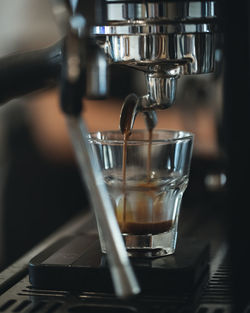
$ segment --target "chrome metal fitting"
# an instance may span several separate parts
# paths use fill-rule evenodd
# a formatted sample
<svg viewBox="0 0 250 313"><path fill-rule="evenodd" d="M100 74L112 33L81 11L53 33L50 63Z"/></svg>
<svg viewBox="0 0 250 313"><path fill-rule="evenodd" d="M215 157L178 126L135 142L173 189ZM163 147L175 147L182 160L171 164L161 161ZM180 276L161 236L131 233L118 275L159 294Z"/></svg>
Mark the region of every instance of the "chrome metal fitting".
<svg viewBox="0 0 250 313"><path fill-rule="evenodd" d="M198 1L142 1L137 0L133 1L124 1L106 0L106 18L105 25L99 25L92 28L92 35L103 40L103 47L111 62L122 64L141 70L145 72L148 94L151 102L150 109L164 109L170 106L174 102L177 79L182 74L199 74L212 72L214 69L214 61L216 26L216 18L215 1L202 0ZM173 70L176 74L171 74Z"/></svg>

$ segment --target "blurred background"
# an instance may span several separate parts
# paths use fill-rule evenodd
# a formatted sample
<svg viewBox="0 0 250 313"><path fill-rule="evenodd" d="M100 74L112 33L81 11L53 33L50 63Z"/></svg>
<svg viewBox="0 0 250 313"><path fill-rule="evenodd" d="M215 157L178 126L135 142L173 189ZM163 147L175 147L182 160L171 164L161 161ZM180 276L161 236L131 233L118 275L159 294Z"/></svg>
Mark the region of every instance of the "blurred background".
<svg viewBox="0 0 250 313"><path fill-rule="evenodd" d="M40 91L12 101L0 108L0 269L4 267L16 259L42 239L77 213L88 209L88 198L78 173L65 125L64 117L60 110L58 102L59 98L57 86L53 88ZM217 70L214 74L179 78L176 103L169 109L158 113L158 128L188 130L195 134L194 154L189 186L184 196L184 206L199 205L205 198L214 202L214 195L220 196L224 189L226 181L225 165L226 161L221 140L222 82L221 77L222 66L220 63ZM7 55L14 55L24 51L32 51L52 45L63 37L55 22L48 0L0 0L0 60ZM135 71L116 66L110 66L110 89L109 98L102 100L92 100L84 99L84 109L83 116L90 131L118 128L120 111L123 100L129 93L134 92L140 95L145 94L144 75ZM134 128L145 128L143 117L138 116Z"/></svg>

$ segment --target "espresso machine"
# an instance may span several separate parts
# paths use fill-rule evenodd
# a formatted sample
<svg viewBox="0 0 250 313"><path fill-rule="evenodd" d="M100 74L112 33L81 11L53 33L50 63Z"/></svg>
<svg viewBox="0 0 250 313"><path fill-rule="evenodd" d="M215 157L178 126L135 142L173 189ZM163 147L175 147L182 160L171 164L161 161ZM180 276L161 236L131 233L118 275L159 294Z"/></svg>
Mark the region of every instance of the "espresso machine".
<svg viewBox="0 0 250 313"><path fill-rule="evenodd" d="M0 96L2 102L14 97L46 86L59 80L61 109L65 114L70 135L82 177L92 195L91 204L99 230L103 233L107 243L107 259L103 260L105 268L109 268L110 276L100 270L91 277L92 269L84 264L84 273L88 278L86 285L93 286L79 296L78 300L93 299L84 306L65 305L64 310L71 312L110 312L140 312L164 310L161 297L149 293L136 304L134 299L127 303L117 300L110 305L110 295L105 297L105 286L112 289L118 298L126 298L140 293L145 272L137 269L150 267L154 270L154 264L138 264L135 270L127 255L108 195L102 180L98 162L88 144L88 131L80 114L82 110L84 96L104 98L108 91L107 67L110 63L132 68L143 72L147 91L145 95L129 95L125 98L121 113L120 127L122 132L124 125L123 113L132 106L134 120L138 112L144 114L147 128L154 128L157 123L157 115L174 105L178 80L182 75L206 74L214 71L216 49L221 48L224 54L224 146L228 156L228 201L227 205L229 221L228 242L230 247L227 251L229 262L232 266L232 298L235 303L235 311L244 309L248 303L247 283L250 276L248 263L249 259L247 230L248 214L243 208L247 205L248 150L246 128L249 110L247 104L248 68L249 58L247 37L241 38L242 28L248 33L248 16L249 8L246 0L239 6L234 6L224 1L148 1L126 0L66 1L52 0L51 7L57 21L65 35L63 41L41 51L20 55L18 59L6 58L0 67L1 82L4 87ZM13 308L15 301L8 298L8 293L18 288L18 280L27 276L28 262L31 286L23 288L18 295L30 297L20 303L18 311L26 310L37 295L47 296L50 290L52 297L65 297L65 302L73 303L67 285L74 289L72 280L69 275L82 277L79 271L79 264L74 268L68 262L66 268L71 270L62 278L63 272L54 267L55 263L63 265L62 256L69 259L83 247L78 243L87 237L82 235L75 240L61 238L63 232L59 232L54 237L60 241L47 240L44 252L44 245L32 251L3 273L2 293L5 301L0 308L4 311ZM208 280L208 292L212 293L214 279L229 265L224 265L215 278L208 276L208 244L196 245L194 250L185 242L178 253L193 261L189 270L185 272L186 264L173 276L173 266L169 271L169 264L158 264L161 268L168 267L168 278L172 285L178 276L178 287L183 283L186 287L190 284L204 281L201 290L195 294L200 299ZM168 289L170 296L169 312L211 312L231 312L231 300L224 306L216 306L216 301L209 306L196 305L186 306L184 299L190 292L194 295L194 289L183 289L179 298ZM154 284L164 272L149 271L144 283L148 286L154 277ZM89 283L93 278L98 281L98 274L102 288L96 293L96 284ZM79 228L79 221L73 225L69 225L63 234ZM53 310L63 310L61 301L55 301ZM224 251L222 247L216 255L216 264L219 254L224 261ZM234 110L236 103L241 99L240 110ZM90 235L84 245L89 246L93 239ZM33 304L38 306L37 313L43 306L42 301ZM151 299L150 309L145 307L146 299ZM22 73L26 73L27 80L20 80ZM240 65L244 68L239 77L238 73ZM86 219L83 225L93 225ZM57 284L53 284L57 279L61 285L61 290ZM19 87L13 88L15 78L19 83L14 85ZM219 277L223 280L226 274L222 273ZM241 214L235 218L235 210ZM108 286L107 281L111 281L112 288ZM236 58L241 50L242 57ZM90 255L96 255L91 249ZM14 271L14 278L9 274ZM245 166L239 169L240 164Z"/></svg>
<svg viewBox="0 0 250 313"><path fill-rule="evenodd" d="M92 206L94 209L98 225L104 235L105 241L111 245L107 247L107 255L117 295L124 296L138 293L139 289L130 267L128 259L124 250L110 200L100 175L101 171L86 139L88 134L83 121L79 116L82 102L82 86L84 82L84 71L89 72L85 63L88 59L86 51L91 50L89 40L96 41L92 45L98 60L92 58L93 66L95 66L95 78L89 82L89 92L103 94L103 77L106 73L104 61L100 61L101 53L108 55L110 62L118 63L135 68L144 72L147 86L147 94L139 97L126 96L121 113L120 127L123 132L127 112L132 110L132 121L139 110L146 114L146 123L148 128L153 128L157 122L155 110L168 108L174 102L177 80L181 74L194 74L207 73L213 70L215 39L215 9L214 2L202 3L196 2L191 5L164 2L156 3L143 3L108 1L103 4L103 8L98 6L99 19L94 19L96 25L92 25L84 16L85 7L78 9L77 3L72 3L69 12L69 16L62 17L62 12L58 22L67 25L64 52L64 60L62 73L61 106L67 117L69 130L83 178L87 181L90 194L94 194ZM181 26L181 34L177 30ZM55 6L55 12L60 10ZM101 64L99 68L95 63ZM99 53L97 49L103 49ZM86 1L83 6L87 5Z"/></svg>

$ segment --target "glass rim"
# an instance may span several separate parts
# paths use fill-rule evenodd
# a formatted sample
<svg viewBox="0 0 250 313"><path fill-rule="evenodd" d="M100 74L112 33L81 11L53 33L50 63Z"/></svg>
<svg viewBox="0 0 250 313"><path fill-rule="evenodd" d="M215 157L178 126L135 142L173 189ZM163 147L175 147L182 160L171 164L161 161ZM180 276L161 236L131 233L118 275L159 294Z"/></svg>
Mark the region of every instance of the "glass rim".
<svg viewBox="0 0 250 313"><path fill-rule="evenodd" d="M124 140L123 135L120 130L105 130L103 131L91 132L88 139L90 143L100 144L107 145L122 145L124 144ZM153 134L156 133L163 133L169 134L173 136L174 134L178 134L179 136L175 138L157 138L152 140L152 144L160 144L173 143L179 141L189 140L193 140L194 136L194 134L190 132L186 131L178 130L156 129L154 131L153 129ZM130 139L130 136L127 142L128 145L147 143L149 142L149 138L134 139ZM108 134L117 134L121 136L121 139L102 139L101 136L106 135ZM132 135L137 133L143 133L148 134L148 130L146 129L137 129L132 131Z"/></svg>

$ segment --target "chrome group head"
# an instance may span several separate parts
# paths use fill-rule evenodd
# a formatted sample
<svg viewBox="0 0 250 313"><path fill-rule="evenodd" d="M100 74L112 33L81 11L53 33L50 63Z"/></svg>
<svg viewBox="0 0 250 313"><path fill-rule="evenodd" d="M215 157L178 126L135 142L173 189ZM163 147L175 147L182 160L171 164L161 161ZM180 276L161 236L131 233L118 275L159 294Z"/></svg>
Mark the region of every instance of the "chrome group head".
<svg viewBox="0 0 250 313"><path fill-rule="evenodd" d="M214 59L216 28L216 13L214 1L142 1L136 0L132 1L122 0L124 1L104 0L106 17L104 25L98 25L93 27L91 35L95 36L109 58L110 62L123 64L145 72L148 100L144 110L166 109L174 102L176 90L177 79L183 74L199 74L212 72L214 68Z"/></svg>

